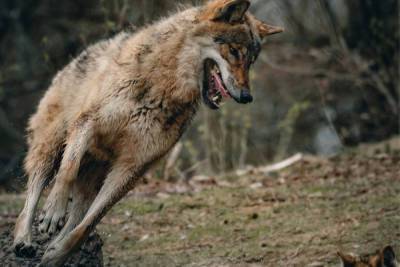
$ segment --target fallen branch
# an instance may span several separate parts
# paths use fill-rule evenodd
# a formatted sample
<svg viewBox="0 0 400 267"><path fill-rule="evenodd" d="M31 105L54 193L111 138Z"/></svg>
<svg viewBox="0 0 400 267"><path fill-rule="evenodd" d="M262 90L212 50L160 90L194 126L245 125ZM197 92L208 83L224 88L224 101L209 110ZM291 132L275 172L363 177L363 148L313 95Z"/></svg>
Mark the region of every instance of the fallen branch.
<svg viewBox="0 0 400 267"><path fill-rule="evenodd" d="M236 173L238 176L242 176L251 173L257 173L266 174L279 171L289 167L300 161L304 158L304 154L298 153L293 156L280 162L271 165L255 168L243 170L237 170Z"/></svg>
<svg viewBox="0 0 400 267"><path fill-rule="evenodd" d="M257 171L261 172L267 174L265 173L275 172L286 168L302 160L303 158L303 154L299 153L285 160L278 163L273 164L268 166L258 168Z"/></svg>

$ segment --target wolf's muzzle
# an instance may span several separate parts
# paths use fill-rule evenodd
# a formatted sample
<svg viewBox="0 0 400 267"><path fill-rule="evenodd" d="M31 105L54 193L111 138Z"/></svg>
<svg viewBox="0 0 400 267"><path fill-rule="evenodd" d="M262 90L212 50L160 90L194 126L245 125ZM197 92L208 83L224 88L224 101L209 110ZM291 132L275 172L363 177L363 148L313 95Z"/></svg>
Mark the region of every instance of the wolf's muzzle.
<svg viewBox="0 0 400 267"><path fill-rule="evenodd" d="M238 103L243 104L247 104L252 102L253 101L253 97L250 92L249 88L246 86L237 86L235 82L234 78L229 78L227 84L227 88L232 98Z"/></svg>
<svg viewBox="0 0 400 267"><path fill-rule="evenodd" d="M249 90L241 90L239 102L243 104L251 103L253 100L253 96L251 95Z"/></svg>

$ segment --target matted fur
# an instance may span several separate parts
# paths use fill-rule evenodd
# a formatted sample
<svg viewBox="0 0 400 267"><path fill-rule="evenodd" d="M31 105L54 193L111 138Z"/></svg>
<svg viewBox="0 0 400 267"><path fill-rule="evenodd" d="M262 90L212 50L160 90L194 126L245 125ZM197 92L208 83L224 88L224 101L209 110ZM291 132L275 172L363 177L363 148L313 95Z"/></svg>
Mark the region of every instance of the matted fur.
<svg viewBox="0 0 400 267"><path fill-rule="evenodd" d="M246 12L250 2L245 0L214 0L203 6L189 8L134 33L123 32L112 38L89 47L57 74L28 125L28 141L29 149L25 162L25 169L29 179L26 203L18 219L15 230L15 250L17 254L28 255L34 251L31 245L31 225L42 190L54 176L55 183L45 204L39 230L53 234L64 222L69 196L73 199L65 226L49 246L42 260L42 266L57 266L62 264L83 241L108 210L135 185L146 170L169 151L179 139L194 116L202 98L205 60L211 58L217 63L221 71L221 77L232 97L240 102L244 89L249 103L249 69L260 51L260 41L267 35L280 32L280 28L269 26L259 21Z"/></svg>

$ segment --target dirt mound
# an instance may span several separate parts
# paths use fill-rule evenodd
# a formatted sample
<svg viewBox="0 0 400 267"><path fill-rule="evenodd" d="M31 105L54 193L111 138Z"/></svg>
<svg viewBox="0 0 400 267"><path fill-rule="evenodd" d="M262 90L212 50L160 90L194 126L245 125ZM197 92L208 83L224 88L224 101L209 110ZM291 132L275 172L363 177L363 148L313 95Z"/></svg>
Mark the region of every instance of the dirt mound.
<svg viewBox="0 0 400 267"><path fill-rule="evenodd" d="M14 222L15 218L3 218L0 216L0 239L0 260L1 266L19 266L28 267L35 266L40 263L40 260L43 255L48 243L51 239L40 234L37 229L37 223L35 223L33 234L33 239L34 245L37 249L36 254L33 258L20 258L15 255L12 248ZM65 266L103 266L103 259L102 248L103 242L97 233L92 233L86 242L77 253L75 253Z"/></svg>

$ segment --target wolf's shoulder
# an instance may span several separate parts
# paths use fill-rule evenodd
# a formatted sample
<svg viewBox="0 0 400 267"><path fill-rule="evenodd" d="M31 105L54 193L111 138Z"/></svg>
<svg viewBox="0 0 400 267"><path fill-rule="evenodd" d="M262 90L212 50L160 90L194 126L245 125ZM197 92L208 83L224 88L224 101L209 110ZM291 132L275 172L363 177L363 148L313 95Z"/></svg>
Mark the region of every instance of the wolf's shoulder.
<svg viewBox="0 0 400 267"><path fill-rule="evenodd" d="M134 35L134 33L126 31L123 31L110 38L103 39L99 41L88 46L83 50L61 71L60 75L72 75L78 78L82 78L86 77L89 73L97 70L101 64L100 62L108 61L117 55L119 51L123 45L128 39Z"/></svg>
<svg viewBox="0 0 400 267"><path fill-rule="evenodd" d="M89 46L80 53L75 59L76 63L79 64L83 63L83 61L91 60L95 60L101 57L108 55L113 52L121 48L122 44L135 34L131 32L123 31L110 38L103 39Z"/></svg>

